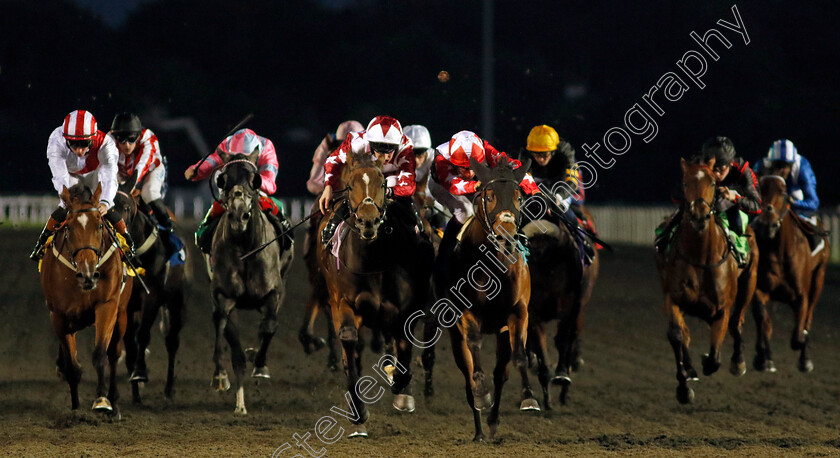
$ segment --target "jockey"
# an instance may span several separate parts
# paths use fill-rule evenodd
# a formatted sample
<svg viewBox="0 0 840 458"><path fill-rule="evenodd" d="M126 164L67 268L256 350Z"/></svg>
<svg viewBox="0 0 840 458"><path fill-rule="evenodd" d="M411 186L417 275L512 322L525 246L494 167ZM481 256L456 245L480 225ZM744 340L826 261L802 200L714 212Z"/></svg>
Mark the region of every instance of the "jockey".
<svg viewBox="0 0 840 458"><path fill-rule="evenodd" d="M325 186L324 179L324 164L328 156L343 143L347 135L351 132L361 131L365 128L357 121L351 119L340 124L334 134L330 133L327 134L316 149L312 160L313 164L310 173L310 177L306 184L308 189L312 194L319 195L323 192Z"/></svg>
<svg viewBox="0 0 840 458"><path fill-rule="evenodd" d="M743 237L741 211L751 215L758 215L761 211L761 199L757 189L757 180L747 161L737 156L732 141L726 137L719 136L708 139L703 145L698 159L703 163L707 163L712 159L716 159L712 172L717 186L713 211L717 213L725 213L729 226L729 235L733 245L737 245L735 236ZM659 252L663 251L670 240L670 232L678 222L682 213L680 208L667 224L662 234L656 241L656 247ZM732 250L740 267L745 266L747 260L738 250ZM682 203L682 193L678 192L674 197L675 202Z"/></svg>
<svg viewBox="0 0 840 458"><path fill-rule="evenodd" d="M397 214L397 221L419 227L418 234L423 232L422 222L414 206L413 197L416 188L415 177L415 162L412 143L403 133L400 123L394 118L387 116L378 116L372 119L365 130L350 133L340 147L331 154L325 162L325 189L318 202L322 213L326 211L333 194L333 189L341 185L341 172L347 160L347 154L355 154L368 153L373 155L375 159L383 159L384 164L382 171L387 183L386 198L393 198L393 202L386 211L390 215ZM337 227L349 214L349 208L346 202L336 207L321 234L322 245L327 246Z"/></svg>
<svg viewBox="0 0 840 458"><path fill-rule="evenodd" d="M121 184L133 178L132 189L140 189L142 201L150 207L160 228L160 234L168 253L173 253L176 249L171 240L172 222L167 208L162 199L162 189L166 176L165 166L156 135L149 129L143 129L139 117L132 113L123 112L115 116L112 122L110 133L114 140L119 153L118 166L118 177Z"/></svg>
<svg viewBox="0 0 840 458"><path fill-rule="evenodd" d="M447 248L455 243L455 236L469 217L474 216L471 198L481 185L480 181L476 181L474 171L470 169L470 158L495 168L500 159L508 156L470 131L462 131L453 135L449 141L438 146L436 150L433 179L429 183L429 191L436 200L448 208L454 216L447 225L443 240L449 240ZM520 188L529 195L534 195L540 191L530 174L526 174L520 183ZM520 243L527 246L527 238L518 231L516 237ZM507 158L515 168L522 166L520 161ZM444 248L443 243L440 248Z"/></svg>
<svg viewBox="0 0 840 458"><path fill-rule="evenodd" d="M594 233L589 223L586 219L580 207L584 201L584 190L580 183L579 174L575 167L575 151L569 142L559 137L555 129L547 125L541 125L533 127L528 135L525 151L520 155L520 159L524 159L524 153L528 152L533 159L530 172L538 186L546 196L555 196L560 209L567 208L563 215L558 215L569 228L573 235L579 234L580 222ZM588 237L575 237L582 245L589 262L595 254ZM533 217L527 209L524 215ZM559 205L563 200L566 205Z"/></svg>
<svg viewBox="0 0 840 458"><path fill-rule="evenodd" d="M755 164L754 168L757 175L762 176L770 174L780 176L785 180L791 201L790 205L794 212L813 226L817 224L816 212L819 206L819 200L816 190L816 179L809 161L798 153L797 149L791 141L786 139L775 140L769 150L766 157ZM819 234L813 231L805 231L812 248L818 243Z"/></svg>
<svg viewBox="0 0 840 458"><path fill-rule="evenodd" d="M54 187L60 194L64 187L68 188L81 182L91 189L96 189L98 182L102 187L98 208L100 213L124 238L129 248L128 257L134 256L134 245L125 223L118 212L113 209L113 202L117 189L117 174L118 152L112 138L102 131L98 130L95 118L91 113L83 110L76 110L66 116L62 125L54 130L48 139L47 154ZM44 246L49 238L55 231L57 226L65 220L67 213L64 202L60 201L58 207L52 214L45 226L29 258L36 261L44 256Z"/></svg>
<svg viewBox="0 0 840 458"><path fill-rule="evenodd" d="M430 169L434 160L433 155L427 152L433 149L430 134L427 128L421 125L409 125L404 128L404 133L412 142L415 161L415 178L416 186L415 195L424 200L426 195Z"/></svg>
<svg viewBox="0 0 840 458"><path fill-rule="evenodd" d="M224 165L219 152L231 155L249 155L256 150L260 152L257 166L261 181L259 192L259 202L262 210L275 229L277 236L288 230L290 225L279 208L269 196L276 191L276 177L278 170L278 162L274 145L271 140L260 136L250 129L240 129L219 144L213 154L209 155L205 160L188 167L184 174L187 180L198 181L209 177ZM219 201L215 201L196 232L196 243L203 252L209 254L211 250L214 232L221 216L225 211ZM293 241L288 234L283 240L283 250L288 249Z"/></svg>

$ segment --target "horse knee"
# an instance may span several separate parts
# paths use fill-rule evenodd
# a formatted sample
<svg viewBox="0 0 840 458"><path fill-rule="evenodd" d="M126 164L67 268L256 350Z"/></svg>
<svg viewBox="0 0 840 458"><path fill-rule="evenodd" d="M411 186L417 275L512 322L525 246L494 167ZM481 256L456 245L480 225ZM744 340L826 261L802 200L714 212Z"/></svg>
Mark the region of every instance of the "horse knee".
<svg viewBox="0 0 840 458"><path fill-rule="evenodd" d="M673 324L669 326L667 333L667 337L670 342L681 343L683 342L683 335L682 330L677 324Z"/></svg>
<svg viewBox="0 0 840 458"><path fill-rule="evenodd" d="M279 326L278 321L274 318L266 318L260 323L259 330L260 334L275 334Z"/></svg>

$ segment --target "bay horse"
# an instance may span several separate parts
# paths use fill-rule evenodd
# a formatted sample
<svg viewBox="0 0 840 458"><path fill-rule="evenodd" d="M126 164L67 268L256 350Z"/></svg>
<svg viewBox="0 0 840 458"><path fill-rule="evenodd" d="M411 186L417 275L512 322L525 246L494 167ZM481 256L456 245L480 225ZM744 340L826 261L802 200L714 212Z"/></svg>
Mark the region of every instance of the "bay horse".
<svg viewBox="0 0 840 458"><path fill-rule="evenodd" d="M689 355L690 334L684 319L684 313L707 321L711 328L709 353L702 357L703 374L709 376L720 368L721 347L728 327L735 341L729 371L734 375L742 375L746 370L743 354L742 326L746 310L755 290L758 253L752 231L749 227L745 233L749 238L750 258L745 268L739 269L730 249L726 234L713 211L716 187L712 172L714 158L707 163L691 164L681 159L684 200L682 216L670 249L655 256L665 298L664 306L669 322L667 336L676 357L677 401L683 404L693 402L694 392L686 382L699 380Z"/></svg>
<svg viewBox="0 0 840 458"><path fill-rule="evenodd" d="M528 321L528 307L531 290L530 271L514 239L520 216L521 192L519 184L530 166L528 159L517 170L504 158L492 169L470 158L471 167L482 186L474 197L475 217L463 225L460 244L450 256L451 269L436 269L435 283L441 292L446 292L446 297L438 300L433 308L444 308L437 314L442 326L448 326L454 358L465 379L466 398L473 415L475 430L474 442L485 440L481 422L481 411L491 409L487 420L490 430L490 441L494 438L498 427L502 388L508 377L508 364L512 356L515 366L520 370L527 366L526 345ZM481 334L494 334L496 338L496 365L493 371L495 390L491 393L480 362ZM449 253L438 253L439 263L442 255L449 257Z"/></svg>
<svg viewBox="0 0 840 458"><path fill-rule="evenodd" d="M528 336L528 347L536 356L538 378L542 389L544 409L550 410L549 383L561 386L560 403L566 404L569 387L572 381L571 373L579 363L579 339L582 329L584 311L589 302L598 275L600 259L597 250L590 264L584 266L576 241L565 224L556 224L544 219L530 222L522 229L529 239L530 248L529 265L532 283L541 287L532 289L528 310L529 323ZM558 320L554 342L559 356L553 379L549 379L549 368L547 363L546 324L554 319ZM523 390L520 410L526 411L530 410L539 411L540 407L531 389L526 368L521 368Z"/></svg>
<svg viewBox="0 0 840 458"><path fill-rule="evenodd" d="M270 379L270 374L266 363L268 347L278 327L277 316L285 294L285 284L293 258L293 246L284 251L279 243L273 243L241 261L240 256L274 239L276 235L274 228L259 206L261 178L257 166L259 151L255 149L250 155L231 155L219 152L223 162L216 183L220 190L222 207L226 208L213 235L211 254L214 269L211 281L211 293L214 304L213 318L216 334L213 359L215 366L212 385L218 391L227 391L231 385L221 361L224 337L230 347L236 395L235 415L246 415L243 383L246 360L252 357L254 366L251 376L258 379ZM237 316L237 310L258 310L263 317L259 327L259 349L247 355L241 344Z"/></svg>
<svg viewBox="0 0 840 458"><path fill-rule="evenodd" d="M151 330L160 310L163 316L164 338L168 356L166 381L164 391L165 396L171 399L174 393L175 367L176 355L180 345L179 334L183 326L185 316L184 283L184 263L170 265L167 250L167 242L160 238L156 224L148 213L140 209L139 190L133 189L132 185L127 184L120 187L115 197L114 206L120 213L137 245L136 256L139 266L145 270L143 277L149 291L148 295L142 288L134 288L128 306L128 323L124 341L126 352L126 365L130 375L133 402L141 403L140 384L148 382L148 371L146 363L146 351L151 339ZM136 179L129 179L126 183L135 183Z"/></svg>
<svg viewBox="0 0 840 458"><path fill-rule="evenodd" d="M68 211L66 219L57 230L40 266L40 278L54 333L59 341L58 370L70 387L71 407L75 411L79 406L78 386L81 379L82 370L77 358L76 333L92 324L95 328L95 343L92 362L97 374L96 398L92 407L93 412L108 413L119 419L117 376L117 362L120 350L119 344L126 329L126 305L133 286L130 279L124 282L123 267L116 243L107 229L97 207L102 190L100 183L93 193L80 182L69 189L63 187L60 197ZM110 370L110 383L106 391L104 368L107 360Z"/></svg>
<svg viewBox="0 0 840 458"><path fill-rule="evenodd" d="M795 324L790 343L792 349L800 351L798 369L803 372L813 371L813 363L807 353L808 336L811 326L815 307L822 292L826 267L830 256L830 249L827 238L812 252L802 228L803 222L796 220L800 217L791 211L784 179L773 174L760 178L760 191L764 207L762 213L752 224L761 254L758 265L758 282L752 306L758 337L753 365L756 370L772 372L776 370L770 350L770 340L773 330L771 320L767 310L768 301L773 300L789 304L794 312ZM822 229L821 221L817 227Z"/></svg>
<svg viewBox="0 0 840 458"><path fill-rule="evenodd" d="M382 171L382 161L373 161L370 155L349 153L342 177L345 188L344 198L338 200L338 205L349 205L349 215L337 230L333 244L335 255L321 243L317 244L319 266L329 291L330 315L342 348L343 364L347 382L349 408L356 414L348 417L353 425L347 437L367 437L366 423L370 415L365 404L373 401L368 397L363 399L358 387L361 382L376 380L361 374L361 349L359 336L362 325L381 333L384 339L395 342L397 357L386 354L374 365L374 369L395 395L393 406L399 411L414 412L415 404L410 385L412 347L405 324L410 315L425 305L434 254L430 244L415 243L416 234L398 222L387 218L387 209L396 204L388 201L385 196L387 186ZM391 377L384 369L389 365L395 368ZM330 220L325 216L318 231Z"/></svg>

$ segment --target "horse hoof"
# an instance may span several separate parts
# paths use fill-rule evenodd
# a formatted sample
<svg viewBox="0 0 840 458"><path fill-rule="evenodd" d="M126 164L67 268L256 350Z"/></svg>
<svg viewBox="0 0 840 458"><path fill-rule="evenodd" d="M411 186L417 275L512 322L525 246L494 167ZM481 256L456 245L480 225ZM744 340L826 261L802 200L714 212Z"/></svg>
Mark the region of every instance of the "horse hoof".
<svg viewBox="0 0 840 458"><path fill-rule="evenodd" d="M92 406L92 411L100 413L106 413L114 411L111 404L107 397L98 397L94 402Z"/></svg>
<svg viewBox="0 0 840 458"><path fill-rule="evenodd" d="M362 424L357 425L353 425L348 428L348 438L368 438L368 433L365 426Z"/></svg>
<svg viewBox="0 0 840 458"><path fill-rule="evenodd" d="M520 411L533 411L538 412L541 410L539 404L537 400L532 398L528 398L530 399L525 399L521 402L520 407Z"/></svg>
<svg viewBox="0 0 840 458"><path fill-rule="evenodd" d="M493 398L491 392L487 391L483 395L479 395L474 392L474 404L475 410L482 411L492 408L494 404Z"/></svg>
<svg viewBox="0 0 840 458"><path fill-rule="evenodd" d="M211 385L217 392L224 392L229 390L231 386L229 379L225 371L219 373L214 375L212 380Z"/></svg>
<svg viewBox="0 0 840 458"><path fill-rule="evenodd" d="M573 360L571 367L572 371L577 372L585 365L585 361L582 357L578 357Z"/></svg>
<svg viewBox="0 0 840 458"><path fill-rule="evenodd" d="M552 384L558 386L567 386L571 384L572 382L571 378L567 375L556 375L551 381Z"/></svg>
<svg viewBox="0 0 840 458"><path fill-rule="evenodd" d="M689 381L699 381L699 377L696 371L693 367L690 367L686 369L686 380Z"/></svg>
<svg viewBox="0 0 840 458"><path fill-rule="evenodd" d="M143 370L135 369L131 375L130 380L132 382L148 382L148 377L147 370Z"/></svg>
<svg viewBox="0 0 840 458"><path fill-rule="evenodd" d="M798 364L798 368L800 372L807 373L811 372L814 370L814 366L811 360L809 359L805 359L803 360L799 360Z"/></svg>
<svg viewBox="0 0 840 458"><path fill-rule="evenodd" d="M746 364L744 361L738 362L732 361L730 365L730 373L735 376L743 376L746 372Z"/></svg>
<svg viewBox="0 0 840 458"><path fill-rule="evenodd" d="M702 358L703 374L709 376L715 373L720 367L720 362L713 360L708 354L704 354Z"/></svg>
<svg viewBox="0 0 840 458"><path fill-rule="evenodd" d="M326 342L324 338L316 338L312 340L313 351L317 351L326 347Z"/></svg>
<svg viewBox="0 0 840 458"><path fill-rule="evenodd" d="M247 415L247 411L245 407L243 406L241 407L239 407L235 408L234 415L241 416L245 416Z"/></svg>
<svg viewBox="0 0 840 458"><path fill-rule="evenodd" d="M767 372L773 373L777 372L777 368L776 368L774 363L772 360L768 360L765 362L765 366L764 371Z"/></svg>
<svg viewBox="0 0 840 458"><path fill-rule="evenodd" d="M249 347L244 350L245 355L248 362L253 363L255 361L257 353L257 349L253 348L254 347Z"/></svg>
<svg viewBox="0 0 840 458"><path fill-rule="evenodd" d="M415 401L413 396L404 394L397 394L394 400L393 405L395 409L402 412L406 412L410 413L415 411Z"/></svg>
<svg viewBox="0 0 840 458"><path fill-rule="evenodd" d="M489 439L491 442L495 440L496 435L498 426L498 424L493 424L489 425L490 434L489 435Z"/></svg>
<svg viewBox="0 0 840 458"><path fill-rule="evenodd" d="M271 378L268 367L266 366L262 366L264 367L254 367L253 371L252 372L251 377L261 379L269 379Z"/></svg>
<svg viewBox="0 0 840 458"><path fill-rule="evenodd" d="M677 386L677 399L680 404L688 404L693 402L695 394L693 390L689 387L683 387Z"/></svg>

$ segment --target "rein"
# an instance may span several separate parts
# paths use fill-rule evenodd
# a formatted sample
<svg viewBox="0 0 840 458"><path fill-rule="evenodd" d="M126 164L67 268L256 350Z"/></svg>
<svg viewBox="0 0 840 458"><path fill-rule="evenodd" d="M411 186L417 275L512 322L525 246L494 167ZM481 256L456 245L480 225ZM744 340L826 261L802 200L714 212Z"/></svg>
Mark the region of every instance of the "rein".
<svg viewBox="0 0 840 458"><path fill-rule="evenodd" d="M90 250L94 252L97 257L97 262L93 270L98 270L101 265L108 260L115 250L117 246L112 242L109 249L102 255L102 248L106 242L105 237L101 237L100 247L96 247L91 245L86 245L73 250L69 260L63 256L56 246L56 242L52 244L52 252L55 258L64 265L73 271L78 273L78 267L75 258L78 253L85 250ZM99 211L97 207L91 207L82 209L69 210L69 213L86 213ZM62 251L67 243L67 233L65 230L63 238ZM65 229L66 222L62 224L58 229Z"/></svg>

